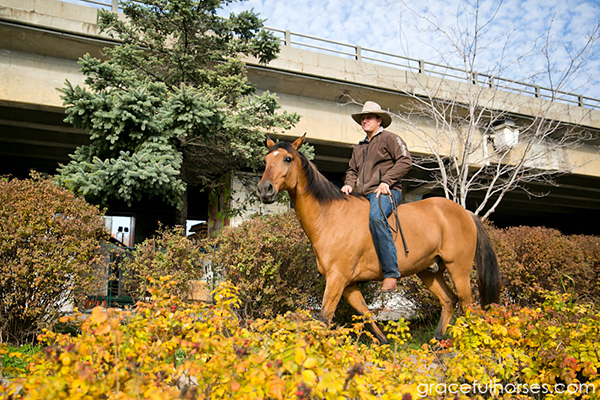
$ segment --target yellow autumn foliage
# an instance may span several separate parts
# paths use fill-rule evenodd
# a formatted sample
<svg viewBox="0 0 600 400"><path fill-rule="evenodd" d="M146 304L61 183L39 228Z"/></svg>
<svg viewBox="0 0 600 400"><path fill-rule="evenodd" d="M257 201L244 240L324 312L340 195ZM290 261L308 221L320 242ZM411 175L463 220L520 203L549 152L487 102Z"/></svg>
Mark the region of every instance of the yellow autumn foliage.
<svg viewBox="0 0 600 400"><path fill-rule="evenodd" d="M134 311L95 308L85 319L80 314L70 317L71 323L80 323L81 334L72 336L45 331L39 338L45 349L29 357L29 364L21 377L0 382L0 398L29 399L278 399L318 399L337 400L346 399L491 398L520 399L557 398L598 399L600 391L598 341L600 314L590 306L575 304L567 297L550 293L542 309L496 307L486 312L469 308L453 325L446 340L411 351L404 343L410 337L406 321L391 322L386 326L391 345L380 345L363 339L370 335L363 329L368 320L357 319L352 326L330 328L303 312L291 313L268 320L239 321L234 311L238 303L235 287L224 284L215 293L216 305L186 303L157 289L151 303L139 303ZM8 356L6 348L0 344L0 355ZM167 287L171 284L166 278L158 287Z"/></svg>

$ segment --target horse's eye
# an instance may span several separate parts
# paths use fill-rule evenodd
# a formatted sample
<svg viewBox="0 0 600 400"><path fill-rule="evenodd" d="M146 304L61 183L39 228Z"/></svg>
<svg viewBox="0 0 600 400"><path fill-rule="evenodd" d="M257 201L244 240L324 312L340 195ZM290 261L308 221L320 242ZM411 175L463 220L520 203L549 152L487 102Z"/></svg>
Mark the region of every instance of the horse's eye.
<svg viewBox="0 0 600 400"><path fill-rule="evenodd" d="M292 162L292 158L288 156L284 158L284 162L289 164L290 163Z"/></svg>

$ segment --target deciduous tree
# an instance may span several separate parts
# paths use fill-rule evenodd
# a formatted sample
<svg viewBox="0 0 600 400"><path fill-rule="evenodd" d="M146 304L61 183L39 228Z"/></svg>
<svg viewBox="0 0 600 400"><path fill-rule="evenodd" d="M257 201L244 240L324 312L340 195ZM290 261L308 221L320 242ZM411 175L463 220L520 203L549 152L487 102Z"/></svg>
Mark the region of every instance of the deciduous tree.
<svg viewBox="0 0 600 400"><path fill-rule="evenodd" d="M579 78L599 52L599 24L576 46L556 39L557 33L550 24L542 36L530 40L520 48L514 42L510 26L499 33L499 17L503 3L494 3L492 11L480 2L460 1L457 9L444 10L445 15L436 15L435 10L400 0L403 21L420 21L423 35L431 39L433 48L444 65L422 62L408 73L405 82L397 83L397 88L407 97L389 111L417 144L410 149L425 156L416 159L416 167L425 173L414 181L419 185L414 194L425 194L436 191L466 207L468 199L477 198L470 203L475 213L486 218L493 213L509 191L520 190L531 196L544 196L548 191L532 189L533 182L549 188L556 183L554 178L581 167L581 163L570 159L570 151L584 146L592 154L598 152L598 147L590 144L591 132L585 128L587 113L568 114L568 104L575 108L584 98L573 95L569 90L581 88ZM535 56L543 62L531 70L530 76L509 76L512 66L526 63Z"/></svg>

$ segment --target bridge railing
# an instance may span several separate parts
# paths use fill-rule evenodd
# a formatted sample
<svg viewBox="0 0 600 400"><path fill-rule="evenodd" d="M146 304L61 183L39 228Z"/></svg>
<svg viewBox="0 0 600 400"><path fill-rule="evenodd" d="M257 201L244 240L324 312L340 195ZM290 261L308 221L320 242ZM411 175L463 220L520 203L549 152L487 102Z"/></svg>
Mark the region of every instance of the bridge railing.
<svg viewBox="0 0 600 400"><path fill-rule="evenodd" d="M462 69L367 48L359 46L275 28L266 27L276 35L284 46L302 48L330 54L337 56L401 69L406 71L485 86L502 91L506 91L550 101L555 101L585 108L600 109L600 99L590 97L568 92L553 89L519 81L481 73L471 73ZM76 3L86 3L120 13L119 0L77 0Z"/></svg>
<svg viewBox="0 0 600 400"><path fill-rule="evenodd" d="M441 78L467 82L500 90L507 91L539 98L546 100L563 102L571 105L596 109L600 109L600 99L598 99L569 92L556 90L540 86L482 73L470 73L462 69L417 59L384 52L359 46L316 37L275 28L266 28L277 35L284 46L288 46L309 49L351 59L384 65L402 69L411 72L436 76Z"/></svg>

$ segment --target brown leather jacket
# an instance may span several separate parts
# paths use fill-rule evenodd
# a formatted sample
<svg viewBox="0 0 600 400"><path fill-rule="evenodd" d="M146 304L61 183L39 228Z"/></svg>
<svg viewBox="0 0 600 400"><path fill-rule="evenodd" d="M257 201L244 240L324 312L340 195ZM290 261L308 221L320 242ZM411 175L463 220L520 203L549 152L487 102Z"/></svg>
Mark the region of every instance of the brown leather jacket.
<svg viewBox="0 0 600 400"><path fill-rule="evenodd" d="M387 183L391 189L402 190L401 180L408 172L412 165L412 158L404 141L396 134L383 130L372 137L370 141L366 138L357 144L354 148L346 175L345 184L350 185L355 193L366 195L375 191L381 182Z"/></svg>

